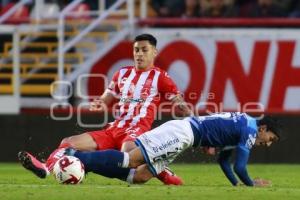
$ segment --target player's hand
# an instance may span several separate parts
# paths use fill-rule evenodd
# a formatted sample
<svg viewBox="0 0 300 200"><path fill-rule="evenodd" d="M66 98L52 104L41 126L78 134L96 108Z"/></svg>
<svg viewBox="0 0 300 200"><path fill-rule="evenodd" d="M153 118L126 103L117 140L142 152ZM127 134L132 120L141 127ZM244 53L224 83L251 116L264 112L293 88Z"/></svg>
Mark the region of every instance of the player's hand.
<svg viewBox="0 0 300 200"><path fill-rule="evenodd" d="M257 187L266 187L271 186L271 181L262 179L260 178L256 178L252 181L254 182L254 186Z"/></svg>
<svg viewBox="0 0 300 200"><path fill-rule="evenodd" d="M90 102L89 110L92 111L102 111L103 109L103 104L104 104L103 100L99 98L94 98L92 102Z"/></svg>
<svg viewBox="0 0 300 200"><path fill-rule="evenodd" d="M213 147L202 147L202 152L208 155L215 155L216 153L216 149Z"/></svg>

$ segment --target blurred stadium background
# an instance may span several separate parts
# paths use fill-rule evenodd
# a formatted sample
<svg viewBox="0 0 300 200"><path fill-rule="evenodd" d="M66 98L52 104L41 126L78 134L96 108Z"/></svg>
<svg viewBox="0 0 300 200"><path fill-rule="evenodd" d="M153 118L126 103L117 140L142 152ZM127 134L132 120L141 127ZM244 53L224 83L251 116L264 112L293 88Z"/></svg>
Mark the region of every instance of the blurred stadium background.
<svg viewBox="0 0 300 200"><path fill-rule="evenodd" d="M184 95L186 101L192 104L200 113L205 114L207 110L216 111L246 111L254 115L262 113L271 114L281 119L285 127L282 141L269 149L255 148L250 158L250 163L283 163L290 164L300 163L300 136L299 132L300 116L300 28L300 0L191 0L85 0L64 1L30 0L13 1L1 0L0 11L0 150L0 162L17 162L16 155L18 151L23 149L35 153L44 152L46 156L59 142L64 137L90 130L101 128L106 119L101 114L88 112L88 102L94 97L102 93L107 83L103 77L111 78L114 71L125 65L132 64L132 39L138 34L147 32L157 37L159 53L156 62L157 66L167 70ZM188 156L182 156L178 162L212 161L212 158L191 155L187 152ZM171 118L169 112L164 112L163 116L155 121L154 127Z"/></svg>

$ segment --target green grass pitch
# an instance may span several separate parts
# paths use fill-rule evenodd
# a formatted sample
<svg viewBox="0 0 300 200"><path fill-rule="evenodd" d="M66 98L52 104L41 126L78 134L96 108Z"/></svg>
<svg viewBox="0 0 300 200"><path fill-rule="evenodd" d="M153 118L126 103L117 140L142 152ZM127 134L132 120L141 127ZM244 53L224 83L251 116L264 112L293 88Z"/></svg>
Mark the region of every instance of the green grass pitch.
<svg viewBox="0 0 300 200"><path fill-rule="evenodd" d="M264 199L268 200L273 199L285 200L292 199L300 200L300 165L249 165L248 170L252 177L259 177L272 180L272 186L267 188L235 187L231 186L217 165L199 164L193 164L187 165L183 164L171 165L172 169L185 180L184 186L164 186L158 181L154 179L143 185L130 185L115 179L110 179L92 174L88 175L82 184L78 185L61 185L55 182L54 177L49 177L44 180L38 179L32 174L26 171L18 164L0 164L0 200L7 200L25 199L32 200L69 200L112 199L110 200L121 199L131 200L133 199L144 200L149 199L162 200L181 199L179 200L205 199L216 199L220 200L231 199L255 199L259 200Z"/></svg>

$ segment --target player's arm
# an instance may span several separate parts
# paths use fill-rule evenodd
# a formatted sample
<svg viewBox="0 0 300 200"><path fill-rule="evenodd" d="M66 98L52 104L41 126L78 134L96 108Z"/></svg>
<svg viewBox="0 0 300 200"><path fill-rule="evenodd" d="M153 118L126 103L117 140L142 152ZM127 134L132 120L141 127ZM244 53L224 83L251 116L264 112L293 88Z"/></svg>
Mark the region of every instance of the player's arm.
<svg viewBox="0 0 300 200"><path fill-rule="evenodd" d="M193 114L191 110L188 106L186 102L184 100L181 94L176 85L166 72L163 72L159 77L158 83L159 91L164 98L172 102L172 106L173 104L175 107L176 115L184 117L189 116Z"/></svg>
<svg viewBox="0 0 300 200"><path fill-rule="evenodd" d="M249 186L254 186L254 183L250 178L248 174L246 166L249 158L250 150L244 146L239 145L236 149L236 158L234 166L234 171L242 182L246 185Z"/></svg>
<svg viewBox="0 0 300 200"><path fill-rule="evenodd" d="M183 117L190 116L194 113L192 111L187 105L187 103L186 103L181 95L182 94L178 94L174 96L171 100L171 101L176 107L176 114Z"/></svg>
<svg viewBox="0 0 300 200"><path fill-rule="evenodd" d="M232 185L236 186L238 185L238 181L233 172L231 167L230 160L229 160L232 154L233 149L228 149L226 150L222 150L219 155L218 159L218 163L219 163L221 168L225 175L231 183Z"/></svg>
<svg viewBox="0 0 300 200"><path fill-rule="evenodd" d="M110 92L111 91L107 89L102 95L98 98L93 99L93 100L90 104L89 110L92 111L103 111L104 108L110 106L112 102L113 102L117 99L114 94Z"/></svg>
<svg viewBox="0 0 300 200"><path fill-rule="evenodd" d="M98 98L92 99L94 100L90 103L90 107L89 110L92 111L103 111L104 108L110 106L112 103L113 102L118 99L118 96L120 92L120 90L118 86L118 82L119 72L118 70L113 76L111 81L108 87L100 97Z"/></svg>
<svg viewBox="0 0 300 200"><path fill-rule="evenodd" d="M250 150L244 146L239 146L237 147L236 156L236 161L234 166L234 170L236 174L237 174L239 178L245 185L250 186L263 187L271 185L271 183L270 181L259 178L258 178L251 180L251 179L248 174L246 166L249 158Z"/></svg>

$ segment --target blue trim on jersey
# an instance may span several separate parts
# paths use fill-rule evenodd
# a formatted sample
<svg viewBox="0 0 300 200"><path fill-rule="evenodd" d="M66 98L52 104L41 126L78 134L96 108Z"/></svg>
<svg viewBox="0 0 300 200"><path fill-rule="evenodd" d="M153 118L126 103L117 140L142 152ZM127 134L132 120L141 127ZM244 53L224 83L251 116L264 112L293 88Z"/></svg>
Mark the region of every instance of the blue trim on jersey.
<svg viewBox="0 0 300 200"><path fill-rule="evenodd" d="M201 142L201 134L197 128L197 124L198 122L194 117L190 117L189 121L191 126L194 138L194 142L192 146L195 147L199 146L199 145Z"/></svg>
<svg viewBox="0 0 300 200"><path fill-rule="evenodd" d="M259 129L258 128L257 125L257 121L253 118L248 115L246 115L247 122L247 126L254 129L255 130Z"/></svg>
<svg viewBox="0 0 300 200"><path fill-rule="evenodd" d="M151 173L155 176L157 176L156 170L155 169L150 161L148 154L144 146L140 140L138 138L137 140L136 138L135 143L139 148L140 146L140 149L146 162L148 165Z"/></svg>

